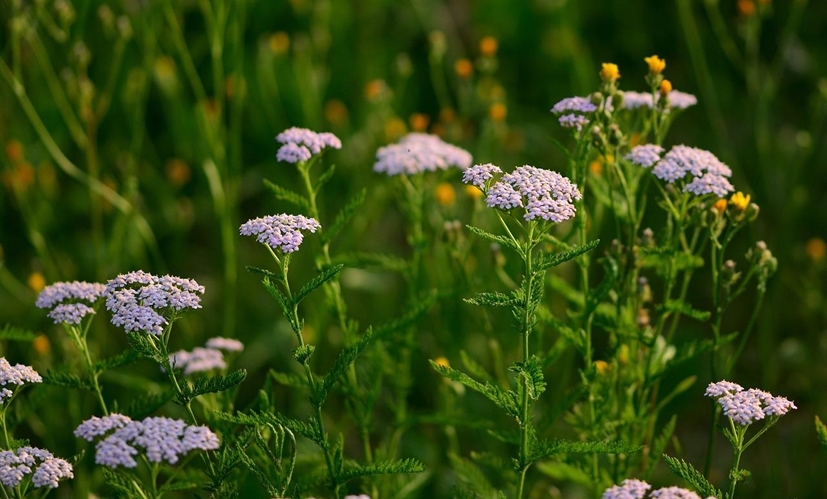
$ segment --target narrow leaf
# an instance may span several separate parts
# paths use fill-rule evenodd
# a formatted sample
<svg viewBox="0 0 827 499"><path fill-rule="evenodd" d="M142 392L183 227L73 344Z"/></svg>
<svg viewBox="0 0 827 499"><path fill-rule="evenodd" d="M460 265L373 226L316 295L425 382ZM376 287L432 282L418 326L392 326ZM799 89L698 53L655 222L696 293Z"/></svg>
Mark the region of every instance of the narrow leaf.
<svg viewBox="0 0 827 499"><path fill-rule="evenodd" d="M664 452L674 433L676 425L677 416L673 415L655 439L649 453L649 460L643 475L643 478L648 478L654 470L655 467L659 461L658 457L664 454Z"/></svg>
<svg viewBox="0 0 827 499"><path fill-rule="evenodd" d="M448 379L459 382L483 395L505 411L511 416L519 420L520 416L517 393L510 390L507 391L497 386L487 382L483 384L473 379L467 375L461 372L446 366L439 365L433 361L429 361L435 370Z"/></svg>
<svg viewBox="0 0 827 499"><path fill-rule="evenodd" d="M708 320L711 316L711 312L694 309L689 303L679 300L669 300L663 305L662 310L666 312L675 312L692 318L699 321L704 322Z"/></svg>
<svg viewBox="0 0 827 499"><path fill-rule="evenodd" d="M246 378L247 374L246 370L241 369L224 376L220 376L199 378L188 388L183 388L185 397L191 399L193 399L201 395L209 393L218 393L229 389L239 384ZM179 396L177 401L183 406L186 402Z"/></svg>
<svg viewBox="0 0 827 499"><path fill-rule="evenodd" d="M514 250L520 253L521 249L515 241L509 237L501 236L490 233L482 229L469 225L465 225L469 230L476 235L497 243Z"/></svg>
<svg viewBox="0 0 827 499"><path fill-rule="evenodd" d="M512 295L508 295L498 292L482 292L471 298L467 298L463 300L467 303L480 306L511 306L518 303L517 298Z"/></svg>
<svg viewBox="0 0 827 499"><path fill-rule="evenodd" d="M312 396L314 405L322 405L339 378L365 349L369 343L372 337L372 333L370 329L364 334L354 343L343 349L334 364L329 373L325 375L316 393Z"/></svg>
<svg viewBox="0 0 827 499"><path fill-rule="evenodd" d="M565 262L573 259L596 248L599 244L601 240L597 239L568 251L551 255L544 255L537 265L536 270L539 272L559 265Z"/></svg>
<svg viewBox="0 0 827 499"><path fill-rule="evenodd" d="M335 238L335 237L353 217L365 200L366 194L366 190L364 187L360 192L347 203L339 212L330 226L324 229L320 236L322 244L326 244Z"/></svg>
<svg viewBox="0 0 827 499"><path fill-rule="evenodd" d="M822 422L818 416L815 416L815 423L816 431L818 439L821 445L827 448L827 428Z"/></svg>
<svg viewBox="0 0 827 499"><path fill-rule="evenodd" d="M130 364L138 360L140 357L139 353L132 349L129 349L115 356L105 359L100 360L94 363L92 370L98 373L110 370Z"/></svg>
<svg viewBox="0 0 827 499"><path fill-rule="evenodd" d="M293 303L296 305L300 303L308 294L336 276L344 267L341 263L325 269L314 278L303 286L295 295Z"/></svg>
<svg viewBox="0 0 827 499"><path fill-rule="evenodd" d="M299 208L303 211L308 211L310 208L308 201L302 196L288 189L282 187L270 181L265 179L264 184L274 195L276 199L288 202Z"/></svg>
<svg viewBox="0 0 827 499"><path fill-rule="evenodd" d="M672 473L685 480L695 487L702 497L707 497L711 496L716 498L723 499L727 497L723 492L715 488L704 476L704 475L690 464L680 459L674 458L664 454L663 457Z"/></svg>
<svg viewBox="0 0 827 499"><path fill-rule="evenodd" d="M41 376L44 384L88 390L92 390L91 386L87 381L83 380L78 376L70 373L58 371L52 371L50 370Z"/></svg>
<svg viewBox="0 0 827 499"><path fill-rule="evenodd" d="M318 178L314 187L314 192L318 193L323 185L332 178L335 170L335 165L330 165Z"/></svg>
<svg viewBox="0 0 827 499"><path fill-rule="evenodd" d="M561 454L578 453L601 454L628 454L640 451L644 446L636 446L620 440L608 441L579 441L552 440L548 441L536 441L531 447L531 452L529 456L528 462L534 462L538 460Z"/></svg>
<svg viewBox="0 0 827 499"><path fill-rule="evenodd" d="M425 466L416 459L406 459L402 460L388 460L369 465L360 465L345 467L342 471L338 478L342 482L346 482L353 479L368 476L394 474L420 473L426 470Z"/></svg>
<svg viewBox="0 0 827 499"><path fill-rule="evenodd" d="M13 325L7 322L0 330L0 340L21 341L33 341L39 336L39 334Z"/></svg>

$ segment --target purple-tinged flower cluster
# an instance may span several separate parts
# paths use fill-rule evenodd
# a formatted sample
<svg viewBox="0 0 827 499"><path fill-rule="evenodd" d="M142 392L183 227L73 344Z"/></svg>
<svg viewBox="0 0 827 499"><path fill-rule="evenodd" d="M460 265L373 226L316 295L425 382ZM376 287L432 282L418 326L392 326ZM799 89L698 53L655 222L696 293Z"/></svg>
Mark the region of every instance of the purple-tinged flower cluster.
<svg viewBox="0 0 827 499"><path fill-rule="evenodd" d="M558 121L561 126L565 128L575 128L578 132L582 130L582 128L591 121L583 115L573 114L568 114L559 117Z"/></svg>
<svg viewBox="0 0 827 499"><path fill-rule="evenodd" d="M53 308L54 306L67 301L82 300L90 303L94 303L102 296L106 289L104 284L75 281L73 282L58 282L44 288L39 295L36 301L37 308Z"/></svg>
<svg viewBox="0 0 827 499"><path fill-rule="evenodd" d="M20 385L27 383L42 383L42 378L32 367L20 364L13 366L3 357L0 359L0 385L5 386L9 384Z"/></svg>
<svg viewBox="0 0 827 499"><path fill-rule="evenodd" d="M569 112L586 113L591 113L597 111L597 106L586 97L576 96L565 98L555 104L550 111L555 114L560 114Z"/></svg>
<svg viewBox="0 0 827 499"><path fill-rule="evenodd" d="M781 416L793 409L797 409L793 402L784 397L774 396L766 391L755 389L744 390L742 386L724 380L716 383L712 383L707 387L705 395L717 399L727 417L739 425L746 426L767 416Z"/></svg>
<svg viewBox="0 0 827 499"><path fill-rule="evenodd" d="M96 313L94 309L82 303L73 303L71 304L63 304L56 306L53 310L49 312L48 316L54 320L55 324L65 323L75 325L79 324L85 316Z"/></svg>
<svg viewBox="0 0 827 499"><path fill-rule="evenodd" d="M309 160L315 154L319 154L323 149L328 148L341 149L342 145L340 140L333 134L328 132L318 133L304 128L292 127L276 135L276 140L283 145L278 149L277 156L277 160L291 163L295 163Z"/></svg>
<svg viewBox="0 0 827 499"><path fill-rule="evenodd" d="M197 347L190 351L181 350L170 355L169 360L174 369L182 369L185 375L216 370L225 369L227 366L222 351L211 348Z"/></svg>
<svg viewBox="0 0 827 499"><path fill-rule="evenodd" d="M375 172L382 173L392 176L401 174L414 175L429 171L444 170L452 166L465 170L471 166L472 160L472 155L463 149L443 141L438 136L422 133L410 133L402 138L399 142L379 148L376 153L376 161L373 168Z"/></svg>
<svg viewBox="0 0 827 499"><path fill-rule="evenodd" d="M653 98L651 93L645 93L633 91L626 91L623 95L623 106L625 109L632 110L640 108L647 108L651 109L653 105Z"/></svg>
<svg viewBox="0 0 827 499"><path fill-rule="evenodd" d="M496 174L501 174L502 170L497 166L489 163L490 164L480 164L472 166L463 172L463 181L464 183L473 185L481 189L484 189L486 183Z"/></svg>
<svg viewBox="0 0 827 499"><path fill-rule="evenodd" d="M256 236L256 240L284 253L296 252L303 241L302 231L315 232L322 227L315 219L297 215L280 214L257 218L248 221L240 226L240 234L247 236Z"/></svg>
<svg viewBox="0 0 827 499"><path fill-rule="evenodd" d="M689 175L696 177L684 187L684 192L690 192L697 195L712 194L722 197L735 190L728 179L732 174L731 169L710 152L700 149L683 145L679 145L674 147L667 153L654 165L653 174L660 179L672 183Z"/></svg>
<svg viewBox="0 0 827 499"><path fill-rule="evenodd" d="M507 210L518 206L526 208L525 220L533 220L537 218L558 223L574 217L576 211L572 200L581 199L581 195L576 186L567 178L555 172L526 165L515 169L512 173L506 174L487 191L486 204L491 207Z"/></svg>
<svg viewBox="0 0 827 499"><path fill-rule="evenodd" d="M75 435L88 441L112 431L96 445L96 463L113 468L121 467L134 468L138 464L134 457L143 451L149 461L154 463L167 462L171 464L177 463L179 458L194 450L214 450L220 446L219 438L206 426L191 426L182 421L163 417L150 417L140 421L134 421L125 416L114 414L103 418L93 418L81 424L75 431Z"/></svg>
<svg viewBox="0 0 827 499"><path fill-rule="evenodd" d="M652 109L653 102L658 103L661 97L658 93L653 101L652 93L646 93L631 91L624 92L623 105L624 109L631 110L642 108ZM697 98L693 95L675 90L669 92L668 97L668 106L665 111L666 113L671 109L680 109L682 110L697 104Z"/></svg>
<svg viewBox="0 0 827 499"><path fill-rule="evenodd" d="M664 152L664 148L655 144L647 144L634 147L624 158L636 165L646 168L650 168L661 159L660 155Z"/></svg>
<svg viewBox="0 0 827 499"><path fill-rule="evenodd" d="M4 403L6 399L10 399L13 395L12 391L6 388L2 388L1 390L0 388L0 406Z"/></svg>
<svg viewBox="0 0 827 499"><path fill-rule="evenodd" d="M0 451L0 483L9 488L17 487L26 475L32 474L32 484L38 488L44 487L53 488L58 487L60 479L73 479L73 468L65 459L56 458L47 450L27 446L12 450L6 450Z"/></svg>
<svg viewBox="0 0 827 499"><path fill-rule="evenodd" d="M194 280L167 275L159 277L139 270L120 275L109 281L106 286L106 308L113 313L112 324L123 327L127 333L141 331L160 336L168 320L159 312L180 311L187 309L201 309L200 298L205 289Z"/></svg>
<svg viewBox="0 0 827 499"><path fill-rule="evenodd" d="M234 339L222 337L213 337L208 340L205 345L208 348L230 352L239 352L244 350L244 345L241 341Z"/></svg>
<svg viewBox="0 0 827 499"><path fill-rule="evenodd" d="M602 499L643 499L651 488L651 485L644 481L633 479L626 479L620 486L616 485L606 490L602 495ZM680 487L672 486L658 489L650 492L648 497L651 499L701 499L697 493ZM713 496L706 499L715 499Z"/></svg>
<svg viewBox="0 0 827 499"><path fill-rule="evenodd" d="M697 104L697 99L694 95L682 92L676 90L672 90L668 95L669 103L670 108L686 109Z"/></svg>

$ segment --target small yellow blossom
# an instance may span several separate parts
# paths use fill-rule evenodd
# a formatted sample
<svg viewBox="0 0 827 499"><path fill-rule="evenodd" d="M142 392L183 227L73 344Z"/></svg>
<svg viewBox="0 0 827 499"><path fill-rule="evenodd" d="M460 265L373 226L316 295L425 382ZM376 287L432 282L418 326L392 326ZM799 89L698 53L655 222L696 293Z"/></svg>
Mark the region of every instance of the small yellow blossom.
<svg viewBox="0 0 827 499"><path fill-rule="evenodd" d="M822 261L827 257L827 244L822 238L814 237L807 241L805 248L806 253L810 259L817 262Z"/></svg>
<svg viewBox="0 0 827 499"><path fill-rule="evenodd" d="M618 359L621 365L626 365L629 361L629 348L627 344L622 344L618 352Z"/></svg>
<svg viewBox="0 0 827 499"><path fill-rule="evenodd" d="M488 57L493 57L496 53L498 49L498 43L497 39L491 36L486 36L480 40L480 51L483 56Z"/></svg>
<svg viewBox="0 0 827 499"><path fill-rule="evenodd" d="M600 175L602 173L603 169L603 164L598 160L593 160L589 165L589 169L592 173L596 175Z"/></svg>
<svg viewBox="0 0 827 499"><path fill-rule="evenodd" d="M38 272L34 272L29 275L27 280L27 284L35 293L39 293L45 288L46 284L45 278L42 273Z"/></svg>
<svg viewBox="0 0 827 499"><path fill-rule="evenodd" d="M751 0L739 0L737 4L738 10L740 14L744 17L748 17L754 14L755 10L755 3Z"/></svg>
<svg viewBox="0 0 827 499"><path fill-rule="evenodd" d="M602 374L606 374L610 369L610 367L608 363L602 360L598 360L594 362L597 372L602 375Z"/></svg>
<svg viewBox="0 0 827 499"><path fill-rule="evenodd" d="M718 200L713 204L713 207L718 214L719 216L723 214L726 209L727 205L727 200L723 198L722 198Z"/></svg>
<svg viewBox="0 0 827 499"><path fill-rule="evenodd" d="M456 61L454 65L455 72L460 78L465 79L470 78L473 73L473 64L467 59L463 58Z"/></svg>
<svg viewBox="0 0 827 499"><path fill-rule="evenodd" d="M379 79L374 79L366 84L364 91L365 96L370 100L373 101L377 100L387 93L387 85L383 80Z"/></svg>
<svg viewBox="0 0 827 499"><path fill-rule="evenodd" d="M661 59L656 55L644 58L644 60L648 66L649 72L653 74L660 74L665 69L666 65L665 60Z"/></svg>
<svg viewBox="0 0 827 499"><path fill-rule="evenodd" d="M668 95L672 90L673 89L672 85L670 81L666 79L664 79L660 84L660 89L659 89L661 96L668 96Z"/></svg>
<svg viewBox="0 0 827 499"><path fill-rule="evenodd" d="M489 110L489 114L490 118L494 121L499 122L504 120L507 114L507 108L505 104L497 102L491 105Z"/></svg>
<svg viewBox="0 0 827 499"><path fill-rule="evenodd" d="M602 80L610 82L614 82L621 77L618 66L612 63L603 63L602 68L599 74Z"/></svg>
<svg viewBox="0 0 827 499"><path fill-rule="evenodd" d="M397 117L393 117L388 120L385 125L385 137L388 142L394 142L407 133L407 127L404 121Z"/></svg>
<svg viewBox="0 0 827 499"><path fill-rule="evenodd" d="M271 52L275 55L280 56L285 54L288 50L290 46L290 37L285 31L279 31L270 35L268 42Z"/></svg>
<svg viewBox="0 0 827 499"><path fill-rule="evenodd" d="M335 99L331 99L325 103L323 112L326 120L335 125L341 125L345 123L348 116L348 112L346 106L341 100Z"/></svg>
<svg viewBox="0 0 827 499"><path fill-rule="evenodd" d="M483 193L480 189L475 186L471 185L466 185L464 189L466 194L467 195L473 199L478 199L482 197Z"/></svg>
<svg viewBox="0 0 827 499"><path fill-rule="evenodd" d="M729 200L729 204L735 208L738 212L742 212L746 210L749 205L750 201L750 194L745 195L739 191L732 195Z"/></svg>
<svg viewBox="0 0 827 499"><path fill-rule="evenodd" d="M437 358L434 362L438 365L442 367L450 367L449 362L447 358L443 356Z"/></svg>
<svg viewBox="0 0 827 499"><path fill-rule="evenodd" d="M636 146L641 144L642 140L642 137L640 133L633 133L630 138L629 141L629 147L632 148Z"/></svg>
<svg viewBox="0 0 827 499"><path fill-rule="evenodd" d="M41 355L44 355L48 353L50 349L50 343L48 337L44 335L39 335L33 342L33 346L36 352Z"/></svg>
<svg viewBox="0 0 827 499"><path fill-rule="evenodd" d="M421 113L415 113L410 116L409 121L412 130L419 132L423 132L427 129L429 122L429 118L427 114Z"/></svg>
<svg viewBox="0 0 827 499"><path fill-rule="evenodd" d="M456 192L453 186L449 183L445 182L440 182L436 187L435 193L437 202L442 206L449 206L454 204L456 197Z"/></svg>

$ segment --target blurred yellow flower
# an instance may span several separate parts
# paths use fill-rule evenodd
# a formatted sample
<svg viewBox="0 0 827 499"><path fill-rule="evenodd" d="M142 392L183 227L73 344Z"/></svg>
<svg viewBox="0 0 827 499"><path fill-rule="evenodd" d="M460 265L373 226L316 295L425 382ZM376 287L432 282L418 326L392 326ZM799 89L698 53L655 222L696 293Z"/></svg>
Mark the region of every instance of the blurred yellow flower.
<svg viewBox="0 0 827 499"><path fill-rule="evenodd" d="M738 0L737 6L739 12L742 16L747 17L751 16L755 11L755 3L751 0Z"/></svg>
<svg viewBox="0 0 827 499"><path fill-rule="evenodd" d="M404 121L397 117L391 117L385 124L385 137L388 142L393 142L395 141L407 133L407 127Z"/></svg>
<svg viewBox="0 0 827 499"><path fill-rule="evenodd" d="M805 251L809 258L815 261L823 261L827 255L827 244L822 238L814 237L807 241L805 247Z"/></svg>
<svg viewBox="0 0 827 499"><path fill-rule="evenodd" d="M27 280L27 284L35 293L39 293L45 288L46 284L45 278L42 273L38 272L33 272L28 276Z"/></svg>
<svg viewBox="0 0 827 499"><path fill-rule="evenodd" d="M332 99L325 102L323 113L326 120L335 125L341 125L347 120L348 114L347 108L341 100L336 99Z"/></svg>
<svg viewBox="0 0 827 499"><path fill-rule="evenodd" d="M600 175L602 173L603 169L603 165L600 161L596 160L593 160L589 165L589 169L592 173L596 175Z"/></svg>
<svg viewBox="0 0 827 499"><path fill-rule="evenodd" d="M466 79L471 77L473 73L473 64L467 59L463 58L457 60L454 65L455 72L461 79Z"/></svg>
<svg viewBox="0 0 827 499"><path fill-rule="evenodd" d="M442 206L449 206L454 204L456 197L456 192L453 186L449 183L445 182L440 182L436 187L435 195L438 203Z"/></svg>
<svg viewBox="0 0 827 499"><path fill-rule="evenodd" d="M713 205L714 210L715 209L719 216L723 214L726 209L727 205L727 200L722 198L722 199L717 200Z"/></svg>
<svg viewBox="0 0 827 499"><path fill-rule="evenodd" d="M482 197L483 193L480 189L475 186L471 185L466 185L464 189L466 194L473 199L478 199Z"/></svg>
<svg viewBox="0 0 827 499"><path fill-rule="evenodd" d="M13 164L17 163L23 159L24 153L24 147L21 142L13 139L7 143L6 148L6 153L9 159Z"/></svg>
<svg viewBox="0 0 827 499"><path fill-rule="evenodd" d="M387 86L384 80L378 79L374 79L367 83L364 90L364 94L369 100L373 101L377 100L383 96L387 93Z"/></svg>
<svg viewBox="0 0 827 499"><path fill-rule="evenodd" d="M668 96L668 95L672 90L673 89L672 85L670 81L666 79L665 79L661 82L660 87L660 89L659 89L661 96Z"/></svg>
<svg viewBox="0 0 827 499"><path fill-rule="evenodd" d="M652 55L652 56L644 58L644 60L648 66L649 72L653 74L660 74L665 69L666 65L665 60L661 59L656 55Z"/></svg>
<svg viewBox="0 0 827 499"><path fill-rule="evenodd" d="M278 31L269 36L268 43L269 47L272 53L278 56L285 54L289 50L290 44L290 37L286 32L282 31Z"/></svg>
<svg viewBox="0 0 827 499"><path fill-rule="evenodd" d="M438 365L442 367L451 367L447 358L443 356L441 356L434 360L434 362Z"/></svg>
<svg viewBox="0 0 827 499"><path fill-rule="evenodd" d="M480 40L480 51L483 56L488 57L493 57L496 53L498 49L498 43L497 39L491 36L486 36Z"/></svg>
<svg viewBox="0 0 827 499"><path fill-rule="evenodd" d="M44 355L48 353L50 349L50 341L46 335L39 335L33 342L33 346L36 352L41 355Z"/></svg>
<svg viewBox="0 0 827 499"><path fill-rule="evenodd" d="M172 185L176 187L183 185L188 182L191 176L191 171L189 166L181 159L174 158L167 161L165 168L167 176Z"/></svg>
<svg viewBox="0 0 827 499"><path fill-rule="evenodd" d="M610 82L614 82L620 78L619 68L616 64L612 63L603 63L602 68L599 74L602 80Z"/></svg>
<svg viewBox="0 0 827 499"><path fill-rule="evenodd" d="M491 119L496 122L500 122L504 120L507 115L507 108L505 104L497 102L491 105L489 110L489 114Z"/></svg>
<svg viewBox="0 0 827 499"><path fill-rule="evenodd" d="M429 122L429 118L427 114L421 113L415 113L410 116L409 121L412 130L419 132L423 132L427 129Z"/></svg>
<svg viewBox="0 0 827 499"><path fill-rule="evenodd" d="M742 212L746 210L749 205L750 201L750 194L745 195L739 191L732 195L729 200L729 204L734 207L737 211Z"/></svg>
<svg viewBox="0 0 827 499"><path fill-rule="evenodd" d="M602 374L606 374L610 369L610 367L608 363L602 360L598 360L594 362L597 372L602 375Z"/></svg>

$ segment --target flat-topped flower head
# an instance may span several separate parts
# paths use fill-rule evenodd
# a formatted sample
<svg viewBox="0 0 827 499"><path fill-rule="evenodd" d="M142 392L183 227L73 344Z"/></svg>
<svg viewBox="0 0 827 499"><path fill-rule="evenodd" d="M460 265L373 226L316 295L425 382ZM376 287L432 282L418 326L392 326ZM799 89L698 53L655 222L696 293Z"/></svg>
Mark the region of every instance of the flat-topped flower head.
<svg viewBox="0 0 827 499"><path fill-rule="evenodd" d="M102 296L106 288L105 284L76 281L71 282L59 282L48 286L41 291L36 301L37 308L53 308L57 305L66 302L72 302L83 301L93 304Z"/></svg>
<svg viewBox="0 0 827 499"><path fill-rule="evenodd" d="M723 409L724 415L739 425L745 426L769 416L781 416L793 409L797 409L793 402L784 397L773 395L765 391L757 389L744 390L741 386L724 380L716 383L712 383L707 387L705 395L716 399Z"/></svg>
<svg viewBox="0 0 827 499"><path fill-rule="evenodd" d="M623 95L623 108L627 110L633 110L641 108L651 109L655 103L659 103L662 96L660 90L653 99L652 93L645 93L633 91L625 91ZM675 90L670 89L666 92L668 99L667 104L663 112L666 113L673 109L677 109L682 110L697 104L697 99L694 95Z"/></svg>
<svg viewBox="0 0 827 499"><path fill-rule="evenodd" d="M664 148L655 144L647 144L634 147L624 158L634 164L646 168L651 167L660 160L661 155L664 151Z"/></svg>
<svg viewBox="0 0 827 499"><path fill-rule="evenodd" d="M502 170L497 166L489 163L490 164L480 164L472 166L463 172L463 182L477 187L483 189L489 180L493 178L495 174L501 174Z"/></svg>
<svg viewBox="0 0 827 499"><path fill-rule="evenodd" d="M239 231L241 235L250 236L255 236L257 241L283 253L291 253L298 250L303 241L303 231L314 233L322 227L315 219L297 215L280 214L257 218L248 221L241 225Z"/></svg>
<svg viewBox="0 0 827 499"><path fill-rule="evenodd" d="M470 167L472 162L472 155L463 149L443 141L438 136L421 133L410 133L402 138L397 143L379 148L376 153L376 161L373 168L375 172L382 173L392 176L401 174L412 175L430 171L444 170L452 166L464 170Z"/></svg>
<svg viewBox="0 0 827 499"><path fill-rule="evenodd" d="M625 479L621 485L616 485L606 490L601 497L601 499L643 499L646 493L651 487L647 482L635 479Z"/></svg>
<svg viewBox="0 0 827 499"><path fill-rule="evenodd" d="M701 499L701 497L695 492L676 486L671 486L658 489L651 492L649 497L652 499Z"/></svg>
<svg viewBox="0 0 827 499"><path fill-rule="evenodd" d="M167 324L169 316L187 309L201 309L200 297L206 290L194 280L167 275L157 276L138 270L126 274L122 274L107 282L105 295L106 299L106 308L113 313L112 324L122 327L127 333L142 332L158 335L163 334L163 326Z"/></svg>
<svg viewBox="0 0 827 499"><path fill-rule="evenodd" d="M326 132L318 133L304 128L292 127L276 135L276 140L283 145L278 149L277 156L277 160L292 163L296 163L309 160L314 155L319 153L326 148L340 149L342 146L341 142L334 134Z"/></svg>
<svg viewBox="0 0 827 499"><path fill-rule="evenodd" d="M669 183L674 183L689 176L694 178L684 186L683 190L697 195L712 194L722 197L735 190L728 179L732 174L731 169L710 152L700 149L683 145L677 145L664 155L654 166L652 171L655 176Z"/></svg>
<svg viewBox="0 0 827 499"><path fill-rule="evenodd" d="M218 448L220 444L218 437L206 426L191 426L182 421L163 417L148 417L141 421L133 421L125 417L116 420L112 416L121 416L114 413L102 426L101 422L105 418L98 418L94 425L85 426L89 421L82 423L75 432L76 435L89 441L98 436L110 433L96 445L96 463L112 468L124 467L133 468L138 465L134 456L143 453L150 462L175 464L182 457L194 450L213 450ZM100 432L107 425L111 426L110 431Z"/></svg>
<svg viewBox="0 0 827 499"><path fill-rule="evenodd" d="M208 340L205 345L208 348L220 350L228 352L239 352L244 350L244 344L240 341L235 339L220 337L213 337Z"/></svg>
<svg viewBox="0 0 827 499"><path fill-rule="evenodd" d="M559 117L558 121L561 126L565 128L570 128L575 129L579 132L591 121L583 115L573 114L568 114Z"/></svg>
<svg viewBox="0 0 827 499"><path fill-rule="evenodd" d="M11 450L0 451L0 483L9 488L17 487L26 475L32 475L32 485L37 488L54 488L58 487L60 480L74 478L72 465L63 459L54 457L51 452L44 449L26 446Z"/></svg>
<svg viewBox="0 0 827 499"><path fill-rule="evenodd" d="M582 113L584 114L596 112L597 106L587 97L574 96L565 98L558 102L551 108L551 112L555 114L572 113Z"/></svg>
<svg viewBox="0 0 827 499"><path fill-rule="evenodd" d="M178 369L183 370L184 375L188 375L215 370L225 369L227 366L222 351L211 348L197 347L190 351L181 350L170 355L169 360L174 369Z"/></svg>
<svg viewBox="0 0 827 499"><path fill-rule="evenodd" d="M53 310L48 313L48 316L54 320L55 324L65 323L68 324L75 325L79 324L85 316L96 313L94 309L82 303L74 303L70 304L65 304L57 305Z"/></svg>
<svg viewBox="0 0 827 499"><path fill-rule="evenodd" d="M113 430L121 428L132 422L132 419L127 416L120 414L114 413L107 416L101 417L94 416L80 424L74 431L75 436L91 442L97 437L107 434Z"/></svg>
<svg viewBox="0 0 827 499"><path fill-rule="evenodd" d="M0 359L0 386L14 385L21 386L27 383L42 383L42 378L32 367L20 364L19 363L13 366L3 357Z"/></svg>

